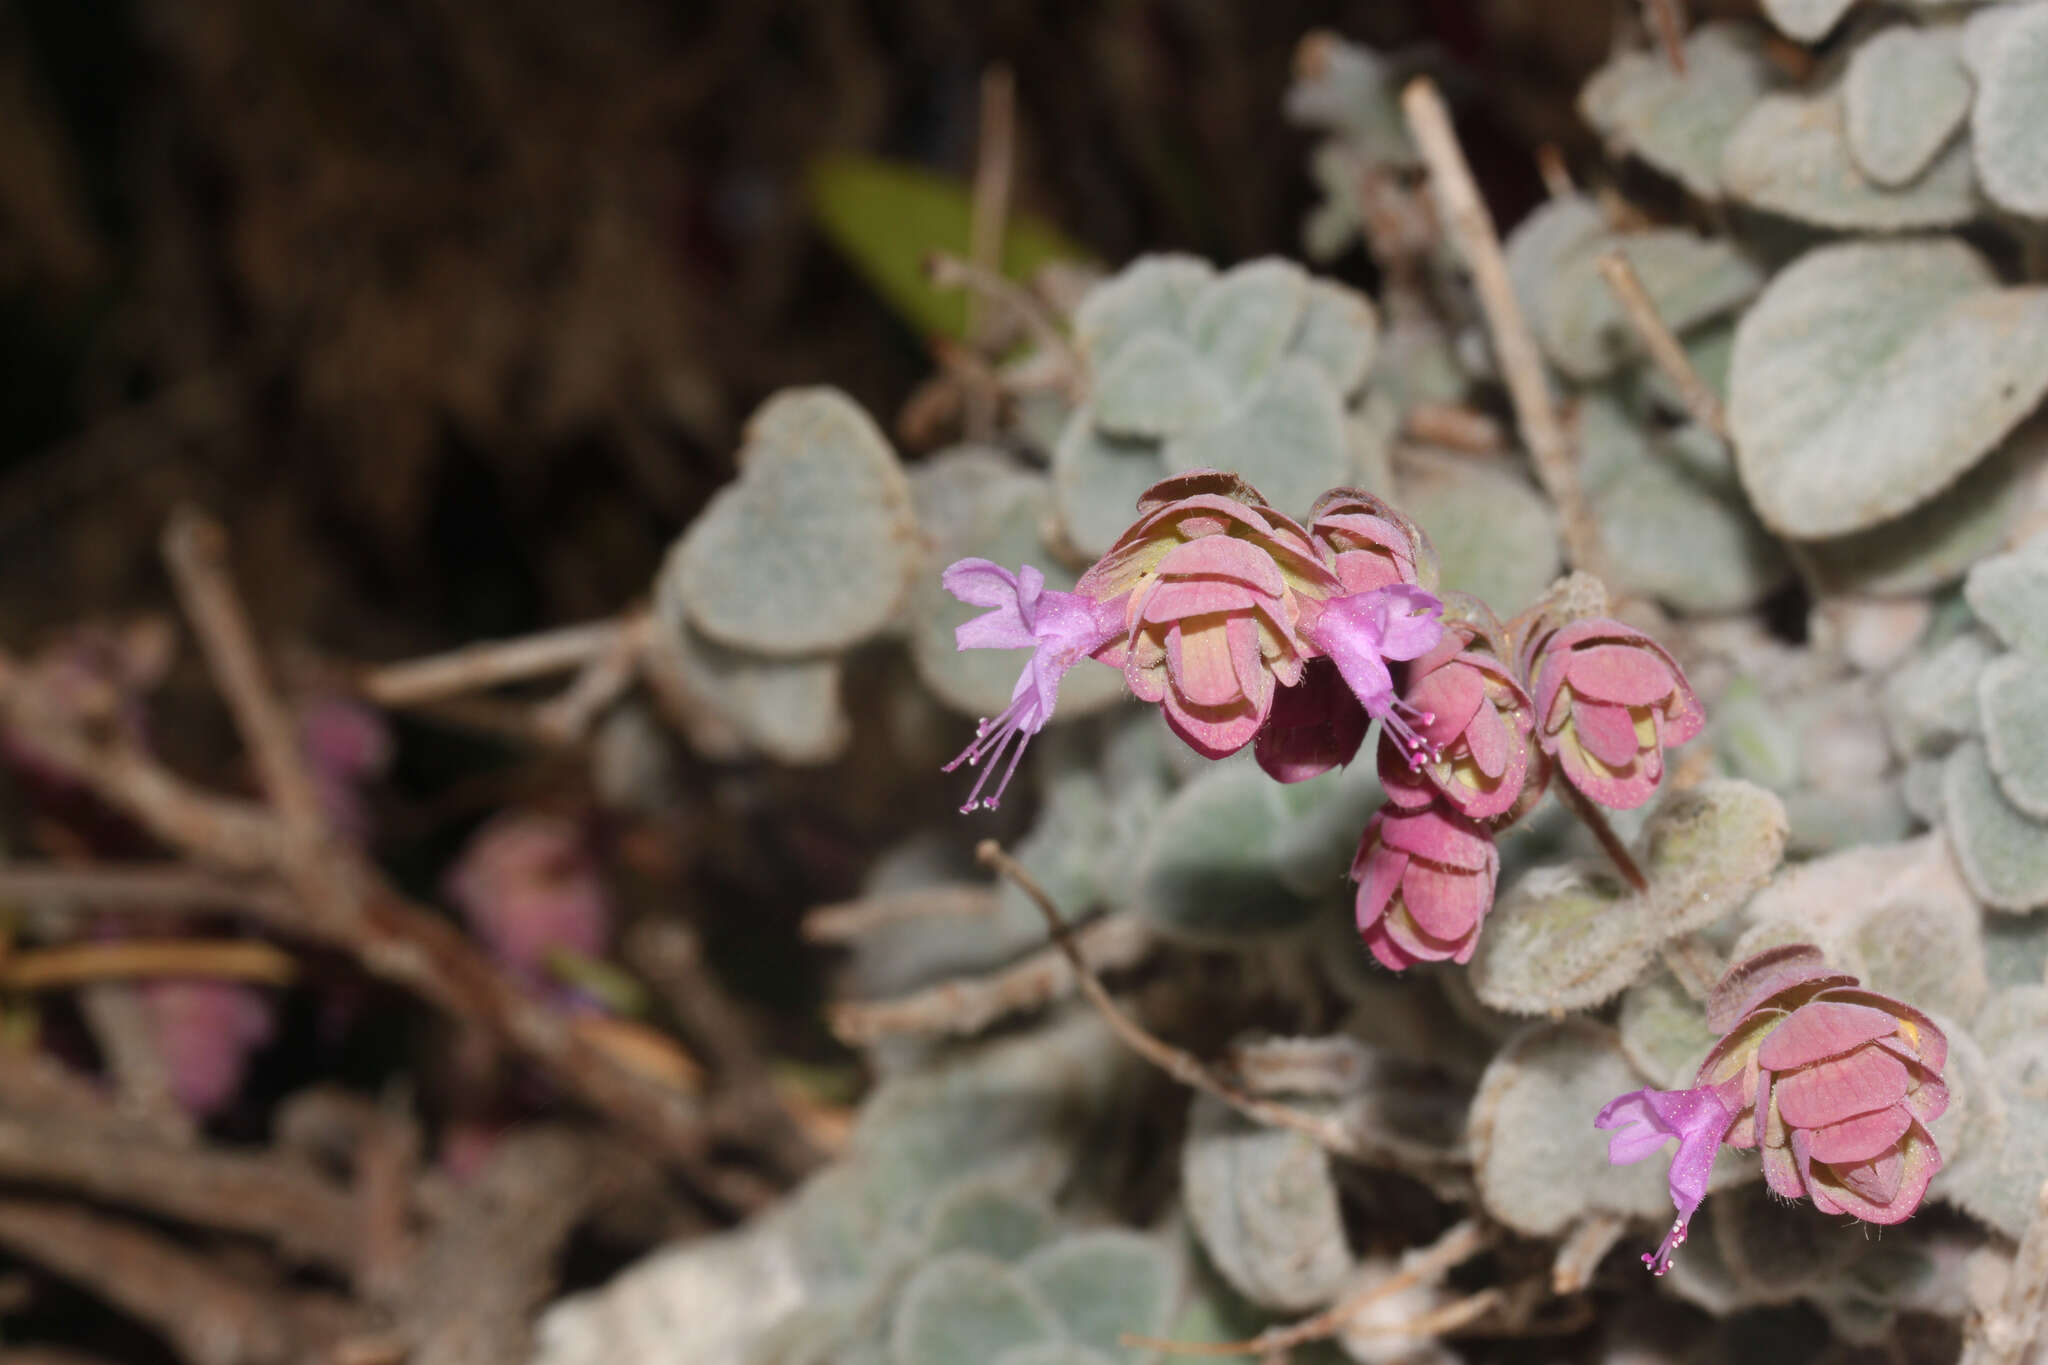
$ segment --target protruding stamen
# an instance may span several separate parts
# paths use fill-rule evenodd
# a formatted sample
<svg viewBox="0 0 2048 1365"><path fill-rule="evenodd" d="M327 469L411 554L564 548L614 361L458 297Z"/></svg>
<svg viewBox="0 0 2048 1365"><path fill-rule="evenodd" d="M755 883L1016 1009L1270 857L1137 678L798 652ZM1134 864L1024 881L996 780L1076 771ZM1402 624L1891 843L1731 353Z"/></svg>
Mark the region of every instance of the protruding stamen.
<svg viewBox="0 0 2048 1365"><path fill-rule="evenodd" d="M1664 1239L1654 1253L1646 1253L1641 1258L1646 1267L1654 1274L1661 1277L1669 1271L1678 1248L1684 1245L1690 1213L1679 1216Z"/></svg>
<svg viewBox="0 0 2048 1365"><path fill-rule="evenodd" d="M947 773L963 765L977 768L984 758L1000 760L1005 750L1011 750L1006 767L994 760L982 771L966 802L959 810L967 815L978 808L994 810L1017 768L1033 730L1024 724L1034 705L1028 692L995 718L984 718L978 723L975 741L942 768ZM980 795L999 765L1005 769L991 796L984 799Z"/></svg>

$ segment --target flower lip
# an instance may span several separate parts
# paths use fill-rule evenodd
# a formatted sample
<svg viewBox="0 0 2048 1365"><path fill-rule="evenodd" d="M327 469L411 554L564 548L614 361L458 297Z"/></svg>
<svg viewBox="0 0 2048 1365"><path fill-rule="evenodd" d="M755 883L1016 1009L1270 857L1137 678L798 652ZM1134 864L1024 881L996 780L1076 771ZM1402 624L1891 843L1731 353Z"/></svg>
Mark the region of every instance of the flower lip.
<svg viewBox="0 0 2048 1365"><path fill-rule="evenodd" d="M1619 1096L1602 1109L1593 1126L1614 1131L1609 1148L1610 1164L1631 1164L1655 1154L1675 1137L1679 1142L1668 1176L1670 1194L1679 1215L1658 1248L1641 1259L1656 1275L1665 1275L1688 1234L1689 1222L1704 1196L1714 1157L1735 1116L1713 1086L1700 1086L1681 1091L1640 1090Z"/></svg>
<svg viewBox="0 0 2048 1365"><path fill-rule="evenodd" d="M1032 648L1006 708L995 717L980 720L974 740L941 770L951 772L964 764L975 767L988 760L961 810L995 809L1017 768L1030 737L1040 731L1052 715L1061 678L1072 665L1124 631L1124 599L1100 601L1079 593L1045 589L1043 572L1027 563L1015 574L987 559L971 558L956 561L941 574L942 587L964 602L989 610L955 628L956 648ZM981 795L999 766L1003 772L988 797Z"/></svg>

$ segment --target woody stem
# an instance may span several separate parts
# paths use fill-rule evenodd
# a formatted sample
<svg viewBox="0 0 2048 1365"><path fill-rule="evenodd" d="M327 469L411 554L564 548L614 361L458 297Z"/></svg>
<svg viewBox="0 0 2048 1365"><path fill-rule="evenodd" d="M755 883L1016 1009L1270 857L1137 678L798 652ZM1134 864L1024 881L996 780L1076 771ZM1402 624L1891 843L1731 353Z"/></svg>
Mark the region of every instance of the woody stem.
<svg viewBox="0 0 2048 1365"><path fill-rule="evenodd" d="M1562 796L1573 813L1591 832L1624 878L1636 892L1645 892L1648 888L1647 879L1599 807L1568 781L1560 784Z"/></svg>

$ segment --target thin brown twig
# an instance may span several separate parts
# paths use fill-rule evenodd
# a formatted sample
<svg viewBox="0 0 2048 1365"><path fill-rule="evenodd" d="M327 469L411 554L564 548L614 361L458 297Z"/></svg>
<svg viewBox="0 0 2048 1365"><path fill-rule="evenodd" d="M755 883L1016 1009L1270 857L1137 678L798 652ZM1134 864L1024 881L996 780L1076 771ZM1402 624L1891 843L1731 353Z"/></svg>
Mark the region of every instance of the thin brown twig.
<svg viewBox="0 0 2048 1365"><path fill-rule="evenodd" d="M1003 969L982 975L955 978L888 1000L839 1002L832 1010L830 1020L835 1035L850 1045L864 1045L890 1036L976 1034L1005 1016L1044 1005L1068 995L1078 982L1068 953L1052 944ZM1082 927L1072 937L1094 971L1116 970L1133 965L1150 951L1155 937L1132 915L1108 915Z"/></svg>
<svg viewBox="0 0 2048 1365"><path fill-rule="evenodd" d="M27 902L41 909L141 912L164 914L249 909L266 921L291 915L289 900L272 887L246 878L226 876L182 863L129 863L72 865L11 862L0 866L0 903Z"/></svg>
<svg viewBox="0 0 2048 1365"><path fill-rule="evenodd" d="M1426 164L1442 218L1471 271L1521 433L1539 482L1557 509L1572 565L1599 574L1605 563L1598 528L1581 491L1570 441L1556 411L1541 355L1516 297L1492 217L1477 188L1440 93L1428 77L1417 77L1402 92L1402 103L1411 131Z"/></svg>
<svg viewBox="0 0 2048 1365"><path fill-rule="evenodd" d="M944 252L934 252L926 258L926 272L936 287L969 289L1009 309L1040 350L1055 358L1061 373L1078 376L1082 370L1068 339L1042 303L1027 289L998 272L987 271L972 262Z"/></svg>
<svg viewBox="0 0 2048 1365"><path fill-rule="evenodd" d="M1419 442L1443 446L1475 454L1499 453L1505 443L1499 425L1491 416L1463 405L1417 401L1409 406L1403 418L1403 429L1406 435Z"/></svg>
<svg viewBox="0 0 2048 1365"><path fill-rule="evenodd" d="M630 687L637 677L642 635L651 628L652 618L648 613L636 613L624 618L610 647L595 654L583 664L573 681L555 697L533 709L532 722L537 733L562 745L580 743L600 715Z"/></svg>
<svg viewBox="0 0 2048 1365"><path fill-rule="evenodd" d="M0 989L18 991L61 989L93 982L157 978L228 980L267 985L288 985L298 973L294 958L264 942L225 940L124 940L78 942L17 951L0 958Z"/></svg>
<svg viewBox="0 0 2048 1365"><path fill-rule="evenodd" d="M1621 839L1600 809L1570 783L1558 783L1558 788L1566 805L1595 838L1627 883L1637 892L1645 892L1650 888L1647 879Z"/></svg>
<svg viewBox="0 0 2048 1365"><path fill-rule="evenodd" d="M1658 313L1636 270L1623 252L1618 249L1604 253L1596 264L1656 367L1672 382L1689 414L1709 431L1726 442L1730 437L1724 405L1693 365L1680 342Z"/></svg>
<svg viewBox="0 0 2048 1365"><path fill-rule="evenodd" d="M1576 194L1577 189L1562 150L1555 142L1544 142L1537 147L1535 155L1539 175L1549 196L1554 199L1570 198Z"/></svg>
<svg viewBox="0 0 2048 1365"><path fill-rule="evenodd" d="M994 915L1001 902L994 888L982 884L962 883L865 896L858 899L815 907L805 914L800 931L810 942L835 944L848 943L873 930L893 924L928 919L965 918Z"/></svg>
<svg viewBox="0 0 2048 1365"><path fill-rule="evenodd" d="M1116 1003L1084 958L1061 911L1033 875L993 840L982 840L977 846L976 859L1019 887L1045 917L1051 937L1072 966L1079 989L1126 1045L1178 1082L1209 1095L1259 1123L1299 1133L1333 1153L1362 1162L1392 1162L1395 1154L1368 1140L1348 1124L1254 1095L1221 1077L1192 1054L1151 1034Z"/></svg>
<svg viewBox="0 0 2048 1365"><path fill-rule="evenodd" d="M612 619L556 629L509 640L477 643L442 654L366 669L357 678L358 685L366 699L386 707L405 708L506 684L574 670L611 651L628 619Z"/></svg>
<svg viewBox="0 0 2048 1365"><path fill-rule="evenodd" d="M1683 0L1642 0L1649 23L1673 70L1683 77L1687 70L1685 51L1686 14Z"/></svg>
<svg viewBox="0 0 2048 1365"><path fill-rule="evenodd" d="M271 1156L230 1152L189 1145L138 1132L133 1124L0 1115L0 1172L8 1181L60 1187L103 1203L124 1205L179 1222L264 1237L293 1257L339 1270L353 1266L354 1222L348 1195L299 1163Z"/></svg>
<svg viewBox="0 0 2048 1365"><path fill-rule="evenodd" d="M317 788L300 747L293 718L270 683L253 630L226 567L226 537L217 523L188 507L174 513L163 534L162 549L180 602L193 627L214 679L251 754L261 784L293 843L311 844L323 837L325 823Z"/></svg>
<svg viewBox="0 0 2048 1365"><path fill-rule="evenodd" d="M1551 1274L1551 1292L1560 1297L1580 1292L1589 1284L1594 1270L1627 1228L1627 1219L1611 1213L1594 1212L1582 1219L1560 1245L1553 1262Z"/></svg>
<svg viewBox="0 0 2048 1365"><path fill-rule="evenodd" d="M1361 1286L1327 1308L1294 1323L1271 1328L1250 1339L1223 1343L1189 1342L1123 1333L1119 1340L1124 1346L1187 1355L1220 1356L1277 1354L1343 1333L1346 1324L1374 1302L1426 1283L1433 1283L1449 1270L1492 1244L1498 1233L1470 1217L1452 1226L1396 1273ZM1403 1330L1412 1335L1425 1335L1418 1327L1441 1314L1441 1309Z"/></svg>
<svg viewBox="0 0 2048 1365"><path fill-rule="evenodd" d="M983 72L981 80L977 154L970 209L969 258L980 270L1000 275L1014 174L1015 152L1015 85L1010 68L996 63ZM985 347L991 339L983 301L975 292L967 295L967 341Z"/></svg>

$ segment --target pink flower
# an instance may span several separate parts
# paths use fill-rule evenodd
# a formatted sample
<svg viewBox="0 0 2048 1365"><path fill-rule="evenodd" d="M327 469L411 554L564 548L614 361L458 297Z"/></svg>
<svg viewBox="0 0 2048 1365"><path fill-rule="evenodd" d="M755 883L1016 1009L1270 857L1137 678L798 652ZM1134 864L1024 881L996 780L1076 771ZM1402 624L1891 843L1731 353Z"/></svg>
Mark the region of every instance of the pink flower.
<svg viewBox="0 0 2048 1365"><path fill-rule="evenodd" d="M1404 584L1433 591L1437 580L1437 560L1426 536L1412 519L1376 496L1356 488L1338 488L1323 494L1311 509L1309 533L1324 560L1334 572L1346 593Z"/></svg>
<svg viewBox="0 0 2048 1365"><path fill-rule="evenodd" d="M1417 587L1397 584L1332 598L1304 623L1303 636L1336 664L1339 673L1368 714L1382 721L1384 733L1391 735L1421 763L1430 746L1418 727L1427 727L1435 718L1398 698L1388 662L1416 659L1437 646L1443 636L1440 600Z"/></svg>
<svg viewBox="0 0 2048 1365"><path fill-rule="evenodd" d="M387 771L392 757L392 739L383 715L354 699L337 694L320 694L303 699L296 708L299 746L306 757L328 825L346 842L363 843L371 832L370 810L362 789Z"/></svg>
<svg viewBox="0 0 2048 1365"><path fill-rule="evenodd" d="M1492 905L1500 857L1486 828L1436 804L1420 810L1382 808L1367 824L1350 875L1358 885L1355 907L1359 931L1375 958L1397 972L1419 961L1470 961L1482 920Z"/></svg>
<svg viewBox="0 0 2048 1365"><path fill-rule="evenodd" d="M1438 644L1409 667L1403 703L1412 713L1425 718L1417 728L1421 745L1397 745L1390 732L1383 735L1379 755L1379 775L1390 800L1403 808L1418 809L1441 797L1470 820L1500 820L1510 815L1521 799L1530 776L1533 709L1528 695L1496 656L1472 646L1474 633L1455 623L1446 628Z"/></svg>
<svg viewBox="0 0 2048 1365"><path fill-rule="evenodd" d="M1632 1164L1659 1152L1675 1136L1679 1144L1669 1171L1669 1190L1679 1215L1656 1252L1643 1255L1643 1262L1659 1276L1667 1272L1678 1247L1685 1241L1690 1220L1703 1198L1715 1155L1734 1117L1714 1086L1702 1086L1682 1091L1637 1090L1614 1099L1595 1118L1595 1128L1617 1129L1609 1144L1610 1164Z"/></svg>
<svg viewBox="0 0 2048 1365"><path fill-rule="evenodd" d="M494 959L509 970L534 981L548 978L549 958L560 950L595 959L605 952L612 916L611 901L582 829L567 819L538 812L511 810L494 817L474 833L446 877L444 889Z"/></svg>
<svg viewBox="0 0 2048 1365"><path fill-rule="evenodd" d="M1307 659L1299 683L1277 690L1268 720L1254 740L1255 760L1267 774L1282 783L1301 782L1351 762L1369 729L1370 718L1344 682L1334 663L1324 656Z"/></svg>
<svg viewBox="0 0 2048 1365"><path fill-rule="evenodd" d="M1639 631L1609 618L1592 618L1533 632L1522 648L1521 670L1534 700L1539 746L1556 761L1567 779L1590 799L1618 810L1641 806L1654 793L1663 773L1662 750L1691 740L1704 725L1704 711L1677 664L1661 646Z"/></svg>
<svg viewBox="0 0 2048 1365"><path fill-rule="evenodd" d="M1877 1225L1900 1222L1917 1208L1942 1160L1926 1126L1947 1109L1948 1092L1940 1076L1946 1059L1946 1037L1924 1014L1888 997L1858 987L1857 978L1829 971L1818 949L1793 944L1743 963L1741 985L1717 994L1725 1015L1741 1011L1700 1069L1698 1081L1718 1086L1735 1117L1728 1142L1737 1148L1761 1147L1766 1179L1773 1191L1790 1198L1807 1197L1824 1213L1847 1213Z"/></svg>
<svg viewBox="0 0 2048 1365"><path fill-rule="evenodd" d="M1277 688L1298 684L1310 652L1297 630L1303 618L1340 587L1299 526L1273 509L1243 480L1214 471L1200 471L1161 481L1139 499L1139 519L1077 584L1077 592L1097 602L1123 602L1125 630L1096 651L1095 658L1122 668L1135 696L1160 703L1171 728L1198 753L1218 759L1252 741L1269 716Z"/></svg>
<svg viewBox="0 0 2048 1365"><path fill-rule="evenodd" d="M1121 601L1099 601L1083 594L1044 589L1044 573L1025 564L1016 575L987 559L967 558L950 565L942 574L942 586L961 601L990 610L956 628L956 648L1032 649L1033 653L1019 677L1008 707L994 718L980 721L975 740L946 766L944 772L992 760L982 772L961 811L996 808L1032 735L1040 731L1053 713L1060 681L1069 667L1123 631L1124 613ZM1011 755L993 792L984 800L980 794L1008 748Z"/></svg>
<svg viewBox="0 0 2048 1365"><path fill-rule="evenodd" d="M1723 1036L1699 1067L1693 1089L1678 1092L1640 1091L1619 1097L1603 1109L1595 1126L1621 1129L1610 1143L1610 1161L1620 1165L1647 1157L1672 1135L1681 1139L1669 1180L1679 1218L1657 1252L1643 1259L1660 1275L1666 1270L1705 1189L1706 1174L1718 1145L1762 1149L1764 1175L1772 1191L1789 1198L1808 1197L1822 1213L1846 1213L1878 1225L1901 1222L1916 1210L1942 1161L1926 1126L1945 1110L1949 1095L1940 1075L1946 1059L1946 1037L1924 1014L1888 997L1858 988L1856 977L1830 970L1817 947L1798 943L1762 952L1728 969L1708 1000L1707 1023Z"/></svg>
<svg viewBox="0 0 2048 1365"><path fill-rule="evenodd" d="M217 1113L239 1093L250 1055L270 1041L274 1031L273 1004L262 991L239 983L196 979L147 982L139 987L140 1000L149 1019L156 1047L164 1062L172 1096L187 1113L202 1119Z"/></svg>

